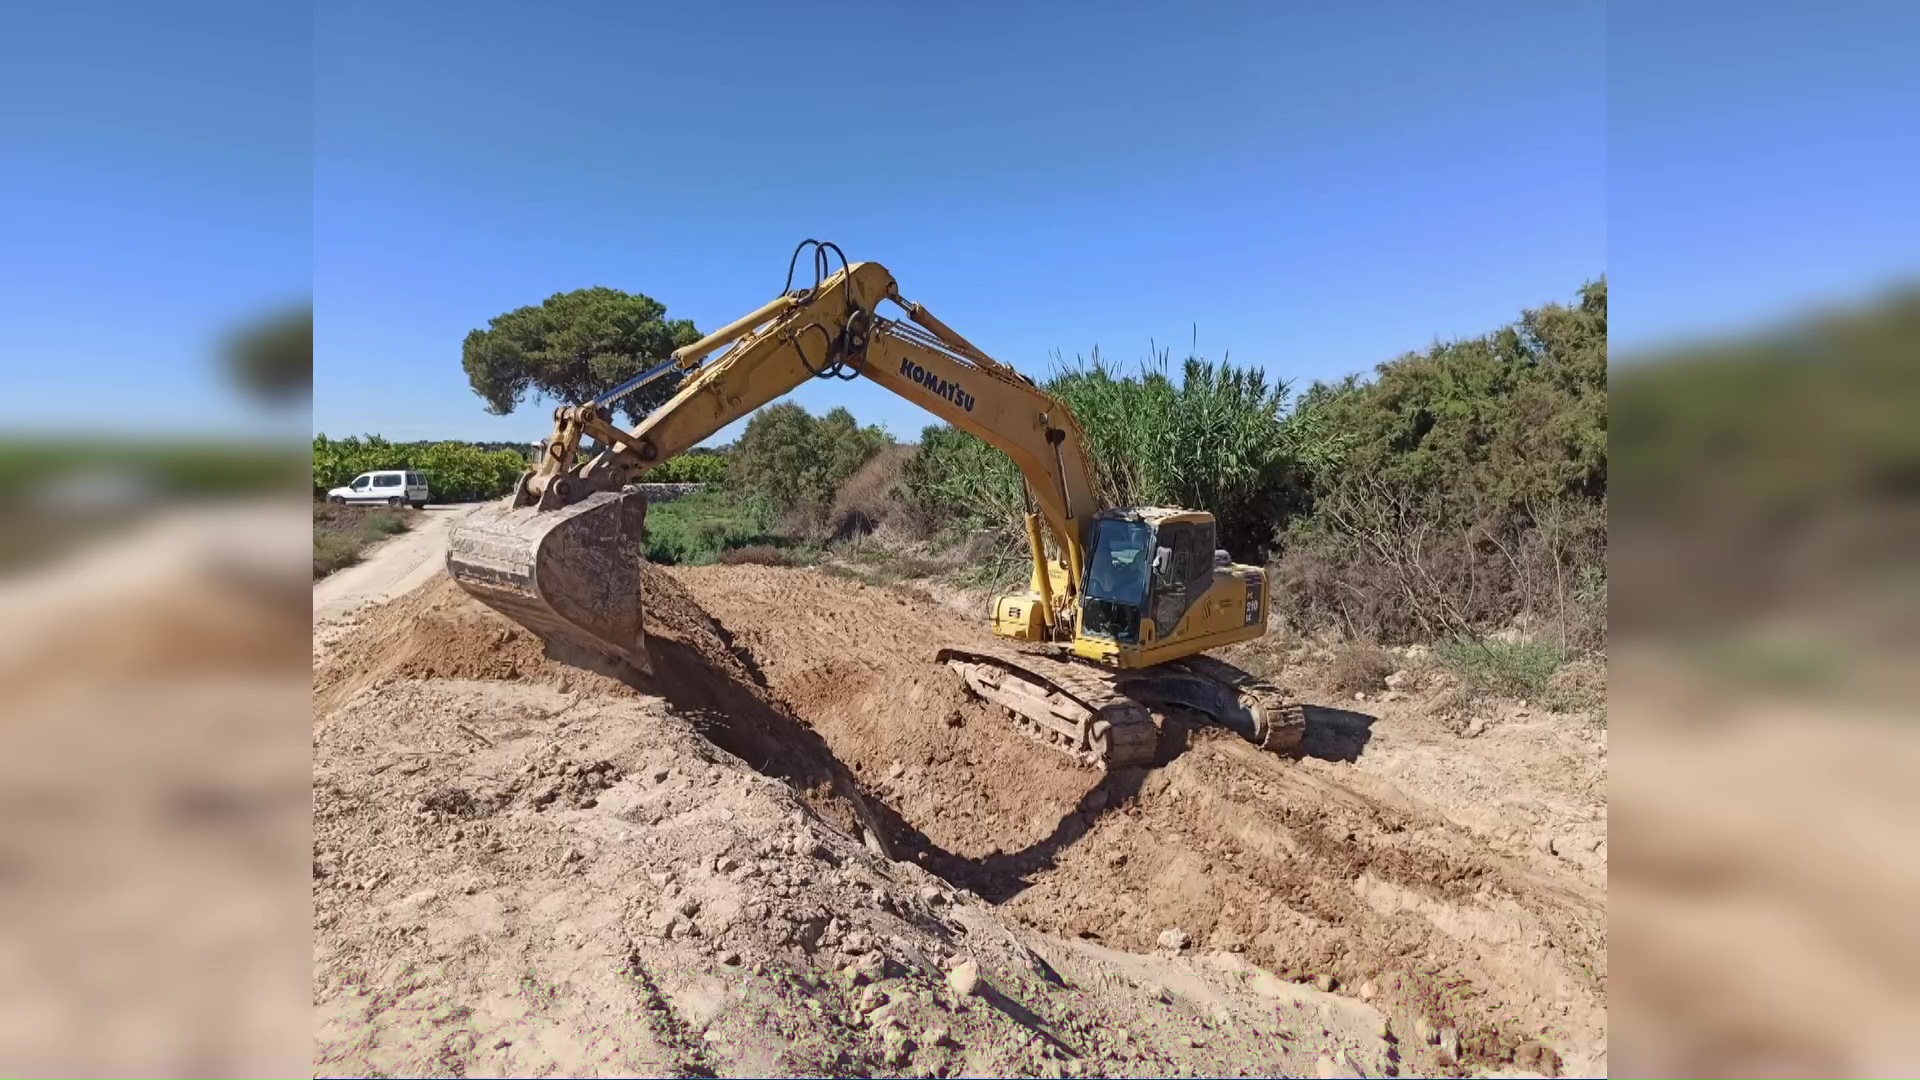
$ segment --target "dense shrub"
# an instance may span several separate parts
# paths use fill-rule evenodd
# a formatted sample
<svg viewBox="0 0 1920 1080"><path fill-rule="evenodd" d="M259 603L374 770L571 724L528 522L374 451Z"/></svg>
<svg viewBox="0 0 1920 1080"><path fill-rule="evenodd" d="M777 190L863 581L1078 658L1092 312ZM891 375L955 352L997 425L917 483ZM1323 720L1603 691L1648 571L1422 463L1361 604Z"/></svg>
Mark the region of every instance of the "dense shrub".
<svg viewBox="0 0 1920 1080"><path fill-rule="evenodd" d="M1383 650L1370 644L1348 644L1335 651L1327 676L1330 685L1334 690L1347 694L1376 692L1386 689L1386 678L1395 671L1397 665L1393 657Z"/></svg>
<svg viewBox="0 0 1920 1080"><path fill-rule="evenodd" d="M880 426L860 426L846 408L836 408L816 418L795 402L770 405L754 415L730 453L729 480L743 493L766 500L786 514L794 532L810 534L822 528L836 492L862 465L893 441Z"/></svg>
<svg viewBox="0 0 1920 1080"><path fill-rule="evenodd" d="M910 513L924 532L955 541L979 529L994 529L1008 538L1022 535L1019 524L1024 513L1020 474L1009 459L984 441L945 424L924 428L916 454L903 465L903 476Z"/></svg>
<svg viewBox="0 0 1920 1080"><path fill-rule="evenodd" d="M1604 645L1607 463L1606 283L1585 285L1575 304L1528 311L1514 324L1482 337L1438 345L1379 366L1374 379L1315 385L1304 396L1293 418L1319 432L1324 443L1311 474L1310 511L1291 516L1283 535L1274 584L1276 608L1298 628L1335 627L1352 636L1390 641L1480 636L1519 620L1566 648Z"/></svg>
<svg viewBox="0 0 1920 1080"><path fill-rule="evenodd" d="M1550 682L1567 659L1566 652L1552 645L1538 642L1485 639L1442 642L1436 649L1436 654L1470 692L1539 699L1547 691Z"/></svg>
<svg viewBox="0 0 1920 1080"><path fill-rule="evenodd" d="M723 453L696 450L670 458L647 471L644 480L655 483L701 483L716 486L725 486L729 477L728 459Z"/></svg>
<svg viewBox="0 0 1920 1080"><path fill-rule="evenodd" d="M904 513L906 492L905 467L916 454L911 446L890 446L877 453L852 474L836 491L827 515L826 528L830 538L839 541L851 540L874 533L890 521Z"/></svg>
<svg viewBox="0 0 1920 1080"><path fill-rule="evenodd" d="M707 491L650 506L646 518L645 550L647 559L664 564L703 564L717 561L726 550L754 545L777 545L783 542L776 529L776 512L766 500L726 491Z"/></svg>

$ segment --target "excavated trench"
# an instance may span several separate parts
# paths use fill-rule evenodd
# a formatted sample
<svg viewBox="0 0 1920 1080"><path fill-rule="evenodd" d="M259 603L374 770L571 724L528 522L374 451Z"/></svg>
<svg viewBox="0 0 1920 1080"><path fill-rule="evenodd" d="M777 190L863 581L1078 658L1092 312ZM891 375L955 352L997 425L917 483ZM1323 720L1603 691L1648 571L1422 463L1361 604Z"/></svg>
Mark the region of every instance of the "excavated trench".
<svg viewBox="0 0 1920 1080"><path fill-rule="evenodd" d="M357 634L316 689L322 707L389 678L533 679L560 684L575 696L659 694L715 743L763 772L789 780L815 809L844 828L869 830L898 858L913 860L1041 929L1141 952L1155 948L1165 931L1178 928L1195 947L1229 949L1288 978L1328 977L1403 1016L1459 1029L1462 1065L1503 1063L1531 1039L1567 1046L1590 1042L1605 1026L1604 911L1598 899L1536 878L1416 801L1364 793L1342 776L1358 746L1337 713L1323 713L1306 746L1332 760L1275 758L1225 732L1168 725L1156 763L1103 776L1025 738L930 658L939 647L980 641L984 624L905 590L871 587L804 569L729 566L648 571L644 580L654 675L603 667L593 672L548 656L538 640L470 599L445 577L375 613L383 632Z"/></svg>

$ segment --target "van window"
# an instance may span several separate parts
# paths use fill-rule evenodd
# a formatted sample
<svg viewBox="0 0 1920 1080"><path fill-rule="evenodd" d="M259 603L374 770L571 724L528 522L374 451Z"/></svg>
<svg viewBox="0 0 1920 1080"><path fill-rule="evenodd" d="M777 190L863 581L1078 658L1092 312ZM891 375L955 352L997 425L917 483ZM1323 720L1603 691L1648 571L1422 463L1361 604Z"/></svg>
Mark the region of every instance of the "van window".
<svg viewBox="0 0 1920 1080"><path fill-rule="evenodd" d="M366 489L369 485L370 481L368 476L362 475L354 480L350 486L351 489L357 491Z"/></svg>
<svg viewBox="0 0 1920 1080"><path fill-rule="evenodd" d="M423 486L427 483L423 474L415 472L407 474L407 481L410 486Z"/></svg>
<svg viewBox="0 0 1920 1080"><path fill-rule="evenodd" d="M390 473L385 474L377 474L373 479L374 486L379 487L401 486L400 474Z"/></svg>

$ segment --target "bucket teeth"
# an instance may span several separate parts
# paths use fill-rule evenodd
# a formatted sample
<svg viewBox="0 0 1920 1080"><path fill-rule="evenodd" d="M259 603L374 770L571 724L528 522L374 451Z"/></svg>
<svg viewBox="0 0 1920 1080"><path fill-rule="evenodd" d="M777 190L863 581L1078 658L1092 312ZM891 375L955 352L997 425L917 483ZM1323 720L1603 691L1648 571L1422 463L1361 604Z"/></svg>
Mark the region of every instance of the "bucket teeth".
<svg viewBox="0 0 1920 1080"><path fill-rule="evenodd" d="M550 642L562 642L595 655L620 659L650 671L643 631L640 568L644 556L643 535L646 501L639 493L602 492L555 511L498 504L482 508L457 525L450 536L446 567L460 588Z"/></svg>

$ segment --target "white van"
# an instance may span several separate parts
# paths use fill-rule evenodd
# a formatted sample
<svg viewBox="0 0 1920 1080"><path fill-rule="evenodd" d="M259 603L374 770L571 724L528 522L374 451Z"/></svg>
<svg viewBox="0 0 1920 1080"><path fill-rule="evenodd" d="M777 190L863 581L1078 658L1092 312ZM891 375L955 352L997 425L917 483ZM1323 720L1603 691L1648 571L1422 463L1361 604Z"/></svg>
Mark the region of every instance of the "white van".
<svg viewBox="0 0 1920 1080"><path fill-rule="evenodd" d="M337 504L354 503L380 503L397 507L406 503L416 508L424 507L429 500L429 486L424 473L408 470L384 470L364 473L355 478L349 485L334 488L328 492L328 500Z"/></svg>

